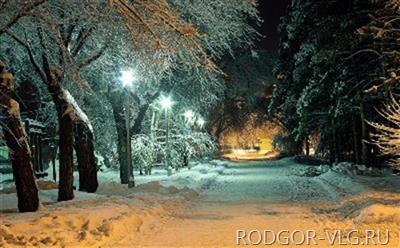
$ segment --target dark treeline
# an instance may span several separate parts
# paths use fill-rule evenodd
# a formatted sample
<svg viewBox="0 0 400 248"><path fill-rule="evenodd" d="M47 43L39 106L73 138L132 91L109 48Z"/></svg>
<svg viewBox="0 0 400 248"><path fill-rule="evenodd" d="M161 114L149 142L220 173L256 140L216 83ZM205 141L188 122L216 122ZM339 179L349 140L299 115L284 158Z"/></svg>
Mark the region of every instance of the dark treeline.
<svg viewBox="0 0 400 248"><path fill-rule="evenodd" d="M328 159L332 162L350 161L371 166L381 166L386 158L380 156L377 147L369 142L371 134L376 131L368 124L368 121L383 122L377 110L388 102L398 89L398 83L400 36L399 28L400 24L399 13L399 5L396 1L344 0L293 0L288 10L288 14L282 21L280 28L282 34L277 65L275 71L278 80L269 110L290 132L288 139L292 145L289 152L294 154L309 153L310 146L309 141L316 137L318 141L314 147L316 155Z"/></svg>

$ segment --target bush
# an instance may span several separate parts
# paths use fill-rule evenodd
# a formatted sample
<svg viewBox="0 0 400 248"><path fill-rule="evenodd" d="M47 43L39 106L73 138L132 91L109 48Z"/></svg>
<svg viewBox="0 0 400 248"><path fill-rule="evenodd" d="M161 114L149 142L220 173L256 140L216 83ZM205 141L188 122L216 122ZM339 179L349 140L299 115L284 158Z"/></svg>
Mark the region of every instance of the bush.
<svg viewBox="0 0 400 248"><path fill-rule="evenodd" d="M175 134L170 136L169 152L170 160L172 168L177 170L183 167L189 167L189 159L201 159L214 153L216 149L214 140L208 133L193 132L195 133L181 134ZM132 150L133 158L141 173L151 174L151 169L159 162L161 163L166 160L167 152L165 142L165 136L153 137L142 134L134 136L132 146Z"/></svg>

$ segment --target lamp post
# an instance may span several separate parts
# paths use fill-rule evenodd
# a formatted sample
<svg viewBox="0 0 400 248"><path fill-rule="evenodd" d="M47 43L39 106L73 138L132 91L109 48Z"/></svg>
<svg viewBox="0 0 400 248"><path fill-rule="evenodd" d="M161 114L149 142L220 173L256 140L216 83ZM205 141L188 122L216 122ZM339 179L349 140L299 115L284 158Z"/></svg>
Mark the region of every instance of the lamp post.
<svg viewBox="0 0 400 248"><path fill-rule="evenodd" d="M134 80L136 79L132 70L125 70L121 71L121 77L120 79L123 84L123 86L127 89L128 93L127 101L126 114L126 133L127 145L126 149L127 155L127 166L126 171L123 172L126 173L128 177L128 181L127 183L129 188L131 188L135 186L133 171L132 161L131 146L131 136L130 132L131 124L131 108L130 110L132 100L131 98L130 89L132 86Z"/></svg>
<svg viewBox="0 0 400 248"><path fill-rule="evenodd" d="M169 111L171 108L173 104L173 103L170 97L168 97L162 96L159 103L164 110L165 112L166 130L166 166L168 173L168 175L171 175L172 171L171 172L170 161L170 156L169 137Z"/></svg>

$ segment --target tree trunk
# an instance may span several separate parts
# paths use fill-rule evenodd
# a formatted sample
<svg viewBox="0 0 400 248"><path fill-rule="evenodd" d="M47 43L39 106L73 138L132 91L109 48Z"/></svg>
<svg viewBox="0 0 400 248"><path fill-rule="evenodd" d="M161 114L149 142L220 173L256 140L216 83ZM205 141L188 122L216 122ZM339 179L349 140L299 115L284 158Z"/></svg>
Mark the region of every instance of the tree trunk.
<svg viewBox="0 0 400 248"><path fill-rule="evenodd" d="M298 140L296 140L292 135L288 135L290 136L287 136L287 147L286 152L288 156L304 155L303 149L304 139L302 138Z"/></svg>
<svg viewBox="0 0 400 248"><path fill-rule="evenodd" d="M331 135L332 138L331 139L329 147L330 151L329 152L329 160L330 164L332 164L336 162L336 143L336 136L335 123L333 117L331 120L331 128L333 129Z"/></svg>
<svg viewBox="0 0 400 248"><path fill-rule="evenodd" d="M128 155L127 152L127 142L128 144L127 135L126 117L125 115L123 98L122 94L117 94L114 92L108 95L108 99L112 107L113 113L114 118L116 126L118 139L118 158L120 166L120 176L122 184L128 184L130 180L130 177L133 173L133 165L130 169L127 160ZM159 95L159 93L147 97L147 102L139 108L138 114L134 122L130 134L131 138L133 134L139 134L141 131L143 121L146 115L148 109L150 105Z"/></svg>
<svg viewBox="0 0 400 248"><path fill-rule="evenodd" d="M126 151L127 143L127 139L126 132L127 134L126 126L126 122L124 112L123 104L120 97L113 96L109 96L109 100L111 104L113 112L114 120L116 125L118 141L117 143L118 147L117 148L119 164L120 164L120 178L122 184L129 184L129 173L130 173L128 165L127 156L127 149Z"/></svg>
<svg viewBox="0 0 400 248"><path fill-rule="evenodd" d="M361 151L360 146L359 139L357 118L355 117L353 117L353 137L354 155L355 163L358 164L362 163L361 162L360 149Z"/></svg>
<svg viewBox="0 0 400 248"><path fill-rule="evenodd" d="M38 189L36 183L31 161L31 153L21 121L20 116L18 103L9 96L13 88L12 81L12 75L3 71L3 67L0 63L0 88L1 92L0 97L0 107L1 125L3 130L7 145L10 151L13 171L17 191L18 203L18 208L20 212L30 212L38 210L39 204Z"/></svg>
<svg viewBox="0 0 400 248"><path fill-rule="evenodd" d="M360 111L361 129L362 130L361 135L361 140L362 148L361 157L361 161L363 164L367 164L367 160L368 152L367 144L365 142L368 138L365 116L363 98L360 103Z"/></svg>
<svg viewBox="0 0 400 248"><path fill-rule="evenodd" d="M87 192L92 193L96 192L98 186L97 173L97 167L95 159L93 140L93 134L86 122L79 122L75 124L75 149L77 157L78 162L79 180L79 190Z"/></svg>
<svg viewBox="0 0 400 248"><path fill-rule="evenodd" d="M55 68L51 68L48 72L49 83L47 84L50 95L51 95L57 111L59 124L59 140L60 158L59 181L58 201L66 201L74 198L73 187L73 137L74 139L73 130L74 124L73 109L62 86L62 72Z"/></svg>
<svg viewBox="0 0 400 248"><path fill-rule="evenodd" d="M306 147L306 155L307 157L310 156L310 140L308 134L305 139Z"/></svg>
<svg viewBox="0 0 400 248"><path fill-rule="evenodd" d="M74 199L73 186L73 131L74 121L70 118L69 114L66 114L59 119L60 126L59 135L60 161L59 176L59 184L58 201L65 201ZM65 112L66 108L62 107L60 111Z"/></svg>

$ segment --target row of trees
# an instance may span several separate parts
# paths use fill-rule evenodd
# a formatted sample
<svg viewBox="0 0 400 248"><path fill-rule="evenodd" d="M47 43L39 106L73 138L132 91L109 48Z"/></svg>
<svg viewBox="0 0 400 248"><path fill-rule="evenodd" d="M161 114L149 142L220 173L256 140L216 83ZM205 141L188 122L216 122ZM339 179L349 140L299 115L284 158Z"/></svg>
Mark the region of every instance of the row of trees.
<svg viewBox="0 0 400 248"><path fill-rule="evenodd" d="M399 35L399 6L397 1L363 0L349 1L293 0L283 21L280 28L283 37L280 45L278 62L275 73L278 79L269 111L274 116L291 132L289 136L292 146L291 153L299 153L309 142L311 136L318 135L319 141L315 152L320 156L327 157L333 162L348 160L373 165L379 165L377 146L371 144L370 133L375 131L376 126L367 125L367 121L380 122L386 121L375 111L389 101L392 93L395 99L399 87L399 54L400 50Z"/></svg>
<svg viewBox="0 0 400 248"><path fill-rule="evenodd" d="M239 134L246 130L254 136L258 136L253 131L259 127L262 127L269 119L265 111L268 106L268 99L271 95L272 91L272 85L276 81L272 72L275 61L275 55L266 51L256 50L246 51L237 52L235 58L229 56L225 56L220 64L220 66L226 74L224 81L227 86L218 102L218 105L210 111L208 118L213 135L219 144L223 143L223 138L226 134L231 133ZM243 135L243 139L248 140L247 136Z"/></svg>
<svg viewBox="0 0 400 248"><path fill-rule="evenodd" d="M237 48L250 46L257 33L249 23L259 21L255 2L239 0L231 1L211 0L206 3L199 1L189 3L179 0L154 0L132 1L124 0L102 1L67 1L57 0L17 1L1 1L0 40L0 56L16 76L18 82L26 81L38 88L40 107L36 110L38 119L58 126L60 160L59 201L73 199L73 153L77 155L79 176L79 190L95 192L98 186L95 154L99 153L106 157L112 157L112 152L117 151L122 183L128 183L130 173L127 168L127 140L132 138L125 135L128 127L132 136L143 132L143 123L150 118L149 107L161 94L174 94L182 109L189 108L201 113L213 106L223 90L222 73L216 62L225 54ZM130 90L124 89L118 79L120 70L128 66L133 67L137 74L138 80ZM37 199L37 190L18 195L20 203L29 199ZM133 108L133 126L126 127L125 114L127 108ZM34 185L34 178L24 176L16 185ZM28 208L19 203L19 211L33 211L37 209L37 203ZM30 159L25 159L19 166L31 169ZM128 107L125 100L129 94L134 103ZM12 150L13 168L17 158ZM12 98L12 91L7 95Z"/></svg>

